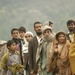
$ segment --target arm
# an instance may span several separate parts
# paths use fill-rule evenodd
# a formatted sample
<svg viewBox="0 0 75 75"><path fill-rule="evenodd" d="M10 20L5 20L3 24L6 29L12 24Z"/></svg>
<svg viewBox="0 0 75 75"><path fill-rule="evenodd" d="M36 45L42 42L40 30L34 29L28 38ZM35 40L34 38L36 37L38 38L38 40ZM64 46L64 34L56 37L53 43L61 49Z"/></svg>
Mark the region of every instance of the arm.
<svg viewBox="0 0 75 75"><path fill-rule="evenodd" d="M42 72L41 71L42 62L43 58L42 60L43 51L43 47L40 54L40 57L37 63L38 63L38 73Z"/></svg>
<svg viewBox="0 0 75 75"><path fill-rule="evenodd" d="M32 39L29 43L28 47L29 55L29 64L30 72L33 71L33 46Z"/></svg>
<svg viewBox="0 0 75 75"><path fill-rule="evenodd" d="M0 65L2 70L1 69L1 74L4 75L5 75L7 68L8 55L8 52L2 57Z"/></svg>
<svg viewBox="0 0 75 75"><path fill-rule="evenodd" d="M6 73L4 69L1 70L1 75L6 75Z"/></svg>

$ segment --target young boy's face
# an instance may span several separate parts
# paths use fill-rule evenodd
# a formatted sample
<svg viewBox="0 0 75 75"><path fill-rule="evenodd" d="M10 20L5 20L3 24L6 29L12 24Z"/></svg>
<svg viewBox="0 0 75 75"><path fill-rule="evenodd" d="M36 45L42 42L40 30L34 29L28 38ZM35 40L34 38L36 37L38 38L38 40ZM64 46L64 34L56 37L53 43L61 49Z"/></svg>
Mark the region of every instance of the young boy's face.
<svg viewBox="0 0 75 75"><path fill-rule="evenodd" d="M16 45L16 43L12 43L9 47L8 45L8 49L11 51L15 51Z"/></svg>
<svg viewBox="0 0 75 75"><path fill-rule="evenodd" d="M24 38L25 36L25 32L21 31L19 33L21 38Z"/></svg>
<svg viewBox="0 0 75 75"><path fill-rule="evenodd" d="M15 30L14 30L12 34L12 37L15 38L19 38L20 36L19 35L19 31Z"/></svg>
<svg viewBox="0 0 75 75"><path fill-rule="evenodd" d="M26 34L25 37L27 42L31 41L29 40L33 38L31 34Z"/></svg>

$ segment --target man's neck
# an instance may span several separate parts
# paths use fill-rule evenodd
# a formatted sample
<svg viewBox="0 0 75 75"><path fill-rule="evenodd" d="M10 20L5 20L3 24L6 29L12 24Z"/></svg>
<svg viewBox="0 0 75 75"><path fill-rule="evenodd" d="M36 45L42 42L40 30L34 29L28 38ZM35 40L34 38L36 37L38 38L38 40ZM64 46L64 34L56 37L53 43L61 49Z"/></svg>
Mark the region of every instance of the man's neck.
<svg viewBox="0 0 75 75"><path fill-rule="evenodd" d="M37 35L40 39L42 37L42 33L41 35Z"/></svg>
<svg viewBox="0 0 75 75"><path fill-rule="evenodd" d="M69 34L73 34L73 31L69 31Z"/></svg>

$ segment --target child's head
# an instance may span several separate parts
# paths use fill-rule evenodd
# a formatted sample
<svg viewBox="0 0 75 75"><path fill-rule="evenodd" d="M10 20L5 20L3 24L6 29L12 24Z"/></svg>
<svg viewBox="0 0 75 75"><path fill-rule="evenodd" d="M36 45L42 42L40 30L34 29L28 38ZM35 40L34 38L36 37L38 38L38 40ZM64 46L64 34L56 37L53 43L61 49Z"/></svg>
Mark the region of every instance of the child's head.
<svg viewBox="0 0 75 75"><path fill-rule="evenodd" d="M25 37L27 42L29 42L33 37L33 33L30 31L26 32L26 33Z"/></svg>
<svg viewBox="0 0 75 75"><path fill-rule="evenodd" d="M23 38L25 37L26 29L25 27L21 27L17 30L19 30L20 37Z"/></svg>
<svg viewBox="0 0 75 75"><path fill-rule="evenodd" d="M19 32L20 31L16 28L14 28L11 30L11 34L12 38L16 38L16 39L20 37Z"/></svg>
<svg viewBox="0 0 75 75"><path fill-rule="evenodd" d="M7 47L9 50L10 51L15 51L16 45L16 43L12 40L8 40L7 43Z"/></svg>

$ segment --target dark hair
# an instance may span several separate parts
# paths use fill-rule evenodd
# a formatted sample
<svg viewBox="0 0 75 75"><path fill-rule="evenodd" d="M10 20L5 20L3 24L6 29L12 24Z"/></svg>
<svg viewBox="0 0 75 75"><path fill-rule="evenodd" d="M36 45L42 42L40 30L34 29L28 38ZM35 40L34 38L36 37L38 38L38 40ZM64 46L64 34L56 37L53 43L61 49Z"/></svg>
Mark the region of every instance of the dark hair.
<svg viewBox="0 0 75 75"><path fill-rule="evenodd" d="M66 34L64 32L60 32L56 34L56 39L58 42L58 39L61 34L65 35L66 38Z"/></svg>
<svg viewBox="0 0 75 75"><path fill-rule="evenodd" d="M18 32L18 29L16 28L14 28L11 30L11 34L13 34L13 31L17 30Z"/></svg>
<svg viewBox="0 0 75 75"><path fill-rule="evenodd" d="M34 23L34 27L35 29L35 25L38 24L42 24L42 23L38 21Z"/></svg>
<svg viewBox="0 0 75 75"><path fill-rule="evenodd" d="M52 23L53 24L50 20L49 23L49 27Z"/></svg>
<svg viewBox="0 0 75 75"><path fill-rule="evenodd" d="M75 25L75 21L73 20L68 20L67 22L67 26L68 25L72 23Z"/></svg>
<svg viewBox="0 0 75 75"><path fill-rule="evenodd" d="M10 46L14 43L16 43L12 40L8 40L7 43L7 49L8 47L9 46Z"/></svg>
<svg viewBox="0 0 75 75"><path fill-rule="evenodd" d="M21 27L18 29L20 33L20 31L22 31L26 33L26 28L25 27Z"/></svg>

